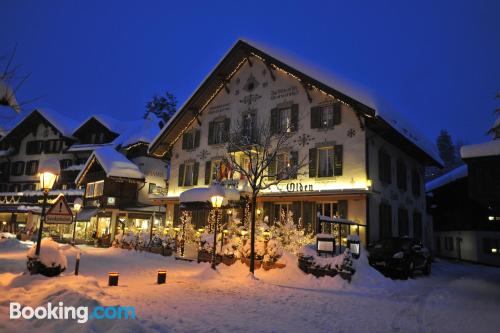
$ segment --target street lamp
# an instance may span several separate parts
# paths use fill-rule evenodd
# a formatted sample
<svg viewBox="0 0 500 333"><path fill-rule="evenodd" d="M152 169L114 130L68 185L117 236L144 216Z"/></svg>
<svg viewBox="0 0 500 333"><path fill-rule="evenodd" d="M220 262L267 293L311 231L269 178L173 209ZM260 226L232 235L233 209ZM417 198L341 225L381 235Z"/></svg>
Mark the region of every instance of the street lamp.
<svg viewBox="0 0 500 333"><path fill-rule="evenodd" d="M76 230L77 216L79 211L80 211L83 204L83 200L81 198L77 198L74 200L73 207L75 212L74 223L74 227L72 240L72 244L75 245L75 236Z"/></svg>
<svg viewBox="0 0 500 333"><path fill-rule="evenodd" d="M45 221L46 217L46 207L48 198L48 194L50 190L53 186L56 180L60 173L60 165L58 160L54 158L51 159L43 160L40 164L39 170L40 186L44 193L44 197L42 206L42 210L39 229L38 231L36 249L35 255L38 257L40 253L40 249L42 236L43 225Z"/></svg>
<svg viewBox="0 0 500 333"><path fill-rule="evenodd" d="M213 247L212 260L212 264L211 266L215 271L216 267L216 253L217 229L219 209L222 205L224 198L225 191L222 186L218 184L214 184L211 188L211 198L210 196L212 206L215 210L214 234Z"/></svg>

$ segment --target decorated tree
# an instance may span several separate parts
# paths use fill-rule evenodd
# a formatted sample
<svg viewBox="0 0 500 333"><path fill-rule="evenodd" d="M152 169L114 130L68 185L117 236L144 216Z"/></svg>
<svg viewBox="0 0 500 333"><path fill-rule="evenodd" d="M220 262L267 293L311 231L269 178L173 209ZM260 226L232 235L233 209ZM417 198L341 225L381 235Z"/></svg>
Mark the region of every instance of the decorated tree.
<svg viewBox="0 0 500 333"><path fill-rule="evenodd" d="M299 161L296 155L291 154L289 143L295 131L297 121L290 121L278 127L276 122L256 124L255 117L245 117L243 124L238 123L234 132L229 135L227 145L227 155L231 169L247 181L250 189L250 250L250 271L253 275L255 266L256 216L257 197L261 191L277 185L287 179L295 178L301 169L306 163L305 159ZM283 154L285 163L281 163L280 167L277 167L277 157ZM298 116L298 111L293 113Z"/></svg>

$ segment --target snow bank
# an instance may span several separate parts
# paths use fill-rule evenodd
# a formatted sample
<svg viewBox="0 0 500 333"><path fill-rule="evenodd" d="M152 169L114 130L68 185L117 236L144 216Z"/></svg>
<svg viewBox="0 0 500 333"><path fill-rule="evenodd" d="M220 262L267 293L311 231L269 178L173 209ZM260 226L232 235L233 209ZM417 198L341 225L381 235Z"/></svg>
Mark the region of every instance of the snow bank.
<svg viewBox="0 0 500 333"><path fill-rule="evenodd" d="M61 266L61 268L67 268L67 260L66 256L59 247L59 244L50 238L42 239L40 252L39 259L45 266L50 267L54 267ZM33 245L28 252L27 255L28 258L36 258L35 251L36 253L36 244Z"/></svg>

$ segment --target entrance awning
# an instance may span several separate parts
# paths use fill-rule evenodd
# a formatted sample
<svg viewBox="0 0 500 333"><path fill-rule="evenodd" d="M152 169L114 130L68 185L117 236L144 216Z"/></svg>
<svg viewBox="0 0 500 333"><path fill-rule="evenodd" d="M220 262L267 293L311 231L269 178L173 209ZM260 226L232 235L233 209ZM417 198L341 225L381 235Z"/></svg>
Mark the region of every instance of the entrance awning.
<svg viewBox="0 0 500 333"><path fill-rule="evenodd" d="M179 201L181 204L186 203L210 203L211 198L212 194L212 190L209 188L195 188L184 191L180 194ZM228 205L229 201L240 201L240 193L238 190L231 188L224 188L225 192L223 206Z"/></svg>
<svg viewBox="0 0 500 333"><path fill-rule="evenodd" d="M91 217L97 216L98 210L97 208L84 208L77 214L76 219L79 222L86 222L90 221Z"/></svg>

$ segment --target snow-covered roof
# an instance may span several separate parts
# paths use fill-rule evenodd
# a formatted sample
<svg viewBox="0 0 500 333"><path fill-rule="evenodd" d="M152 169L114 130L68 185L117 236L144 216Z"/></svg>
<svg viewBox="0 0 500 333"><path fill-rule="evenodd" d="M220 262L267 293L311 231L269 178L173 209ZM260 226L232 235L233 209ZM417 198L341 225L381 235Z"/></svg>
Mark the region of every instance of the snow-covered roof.
<svg viewBox="0 0 500 333"><path fill-rule="evenodd" d="M462 178L467 177L468 173L468 169L466 164L464 164L430 181L425 184L425 188L426 192L432 191L438 188Z"/></svg>
<svg viewBox="0 0 500 333"><path fill-rule="evenodd" d="M92 119L95 119L112 132L119 134L122 133L133 126L133 122L120 120L114 118L104 114L93 114L86 119L82 122L80 124L76 129L75 127L75 133L79 129L86 123Z"/></svg>
<svg viewBox="0 0 500 333"><path fill-rule="evenodd" d="M145 177L136 164L127 159L125 156L111 147L104 147L95 150L86 162L85 166L78 175L75 180L76 185L80 183L85 172L96 159L105 172L107 177L126 178L143 180Z"/></svg>
<svg viewBox="0 0 500 333"><path fill-rule="evenodd" d="M28 191L14 192L0 192L0 197L7 196L21 196L26 197L39 196L43 196L43 192L41 190L35 191L37 190L26 190ZM73 189L59 190L55 189L57 190L50 190L49 193L50 196L57 195L76 196L80 196L84 194L84 191L81 189Z"/></svg>
<svg viewBox="0 0 500 333"><path fill-rule="evenodd" d="M68 148L67 151L70 152L71 152L92 151L99 148L106 147L112 147L116 146L112 143L105 143L103 144L75 144Z"/></svg>
<svg viewBox="0 0 500 333"><path fill-rule="evenodd" d="M182 112L196 92L206 82L208 78L214 74L216 70L232 49L236 47L239 43L244 43L266 54L271 57L283 62L297 71L314 79L329 87L342 93L374 110L375 116L383 120L412 143L418 147L434 160L442 165L444 165L438 153L437 148L431 141L416 128L409 123L400 113L394 110L389 103L367 89L331 73L330 70L310 65L294 56L280 50L275 49L261 43L245 40L239 40L232 47L210 73L195 91L192 96L188 98L184 104L171 118L154 139L150 145L150 150L167 129Z"/></svg>
<svg viewBox="0 0 500 333"><path fill-rule="evenodd" d="M153 120L149 119L142 119L139 121L133 122L133 125L126 130L118 137L113 141L113 143L122 147L126 147L139 142L150 143L152 141L159 131L159 127L157 122Z"/></svg>
<svg viewBox="0 0 500 333"><path fill-rule="evenodd" d="M461 157L464 159L469 158L479 157L492 156L500 156L500 139L495 140L478 144L468 145L462 146L460 150Z"/></svg>

